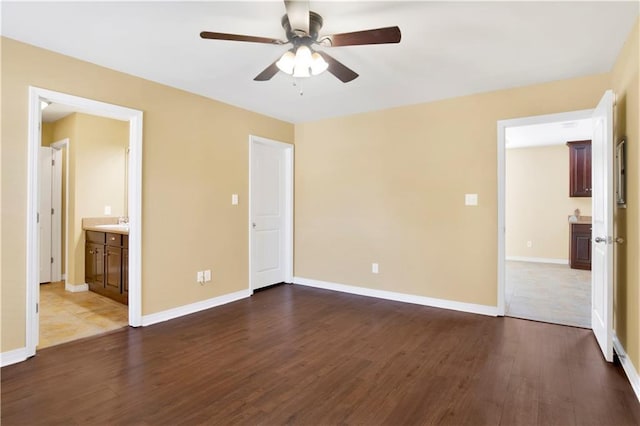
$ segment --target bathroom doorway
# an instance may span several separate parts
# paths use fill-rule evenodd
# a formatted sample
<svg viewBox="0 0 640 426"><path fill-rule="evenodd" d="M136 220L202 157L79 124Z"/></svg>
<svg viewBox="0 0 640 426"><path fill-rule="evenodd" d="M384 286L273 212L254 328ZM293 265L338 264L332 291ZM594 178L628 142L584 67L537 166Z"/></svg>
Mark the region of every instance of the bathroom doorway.
<svg viewBox="0 0 640 426"><path fill-rule="evenodd" d="M128 298L128 307L123 308L127 319L125 323L131 326L141 326L140 242L142 141L142 112L136 110L39 88L29 87L29 109L28 192L27 270L26 319L26 356L34 356L39 343L40 335L40 315L44 315L40 307L41 303L46 302L41 296L48 297L49 293L41 291L39 268L40 264L39 247L39 195L38 185L40 172L38 167L43 136L43 111L51 105L59 105L71 109L74 114L81 114L91 119L107 119L120 121L125 127L125 134L128 145L126 155L127 161L122 173L122 182L126 182L126 190L119 203L126 206L129 226L128 233L128 269L126 273L129 293ZM83 279L83 264L74 261L79 250L84 250L83 238L78 238L78 225L86 212L79 210L76 202L82 197L68 199L68 190L66 199L68 207L65 220L67 237L73 233L73 239L67 238L65 245L65 282L57 282L58 288L47 288L53 295L57 292L65 296L74 296L90 295L83 288L86 284ZM87 166L86 162L75 163L76 158L67 158L72 172L67 172L67 184L75 179L73 167L78 165ZM102 161L96 161L88 164L94 174L101 176ZM104 208L103 215L110 215L113 205L102 203ZM67 153L73 152L73 139L69 138ZM83 314L85 322L89 322L92 312ZM75 303L72 310L76 310L80 304ZM60 310L69 310L70 304ZM54 143L60 139L53 137ZM95 308L95 303L87 302Z"/></svg>

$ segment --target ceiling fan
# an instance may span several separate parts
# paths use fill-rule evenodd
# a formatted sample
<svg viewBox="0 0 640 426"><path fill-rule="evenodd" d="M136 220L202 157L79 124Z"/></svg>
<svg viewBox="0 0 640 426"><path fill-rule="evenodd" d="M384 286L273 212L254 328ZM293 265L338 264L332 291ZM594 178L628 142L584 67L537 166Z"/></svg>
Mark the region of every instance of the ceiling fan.
<svg viewBox="0 0 640 426"><path fill-rule="evenodd" d="M357 78L358 74L323 51L313 51L312 46L330 47L381 44L399 43L401 38L400 28L396 26L322 36L318 35L323 24L323 18L318 14L310 10L308 0L298 0L290 1L284 0L286 13L281 20L281 24L285 31L286 40L263 37L203 31L200 34L201 38L283 45L290 43L294 46L254 78L255 81L268 81L280 70L295 77L306 77L319 74L326 70L345 83Z"/></svg>

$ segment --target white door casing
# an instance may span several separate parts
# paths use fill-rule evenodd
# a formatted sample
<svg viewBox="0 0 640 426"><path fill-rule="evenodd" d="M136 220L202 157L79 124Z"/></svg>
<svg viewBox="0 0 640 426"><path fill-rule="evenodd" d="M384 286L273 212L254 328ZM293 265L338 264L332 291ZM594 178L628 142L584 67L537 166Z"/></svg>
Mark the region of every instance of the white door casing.
<svg viewBox="0 0 640 426"><path fill-rule="evenodd" d="M39 253L38 240L39 232L37 219L39 199L38 195L40 144L41 144L40 129L42 116L40 106L42 101L64 104L90 114L129 122L129 146L130 150L128 175L129 245L129 326L142 326L141 246L142 154L142 141L143 115L142 111L40 88L29 86L29 112L27 180L26 279L26 317L24 357L29 357L35 355L38 340L39 280Z"/></svg>
<svg viewBox="0 0 640 426"><path fill-rule="evenodd" d="M610 89L604 95L593 113L592 158L592 313L592 329L605 358L609 362L613 362L613 243L613 110L614 94Z"/></svg>
<svg viewBox="0 0 640 426"><path fill-rule="evenodd" d="M292 262L292 212L293 146L291 145L262 138L250 136L250 230L250 289L253 290L281 282L291 282L293 273Z"/></svg>

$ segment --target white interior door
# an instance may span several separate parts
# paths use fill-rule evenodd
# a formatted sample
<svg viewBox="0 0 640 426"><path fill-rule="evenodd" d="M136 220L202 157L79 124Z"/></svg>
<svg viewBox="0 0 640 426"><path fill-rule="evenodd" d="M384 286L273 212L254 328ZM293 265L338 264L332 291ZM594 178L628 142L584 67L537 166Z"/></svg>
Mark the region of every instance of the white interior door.
<svg viewBox="0 0 640 426"><path fill-rule="evenodd" d="M275 142L270 143L252 140L251 145L251 189L250 193L251 201L251 230L250 242L251 252L251 288L256 289L286 281L288 277L287 228L287 145Z"/></svg>
<svg viewBox="0 0 640 426"><path fill-rule="evenodd" d="M39 206L38 210L39 230L39 283L51 282L52 256L51 246L52 226L52 185L53 163L53 150L49 147L40 147L39 154L39 163L40 167L39 174Z"/></svg>
<svg viewBox="0 0 640 426"><path fill-rule="evenodd" d="M51 203L52 208L51 233L51 256L53 260L51 264L51 281L56 282L62 280L62 222L64 218L62 216L62 149L52 149L52 156L53 164L52 168Z"/></svg>
<svg viewBox="0 0 640 426"><path fill-rule="evenodd" d="M612 128L613 104L614 97L613 92L609 90L603 96L593 114L592 163L592 274L592 328L605 358L609 362L613 361L613 211L613 132Z"/></svg>

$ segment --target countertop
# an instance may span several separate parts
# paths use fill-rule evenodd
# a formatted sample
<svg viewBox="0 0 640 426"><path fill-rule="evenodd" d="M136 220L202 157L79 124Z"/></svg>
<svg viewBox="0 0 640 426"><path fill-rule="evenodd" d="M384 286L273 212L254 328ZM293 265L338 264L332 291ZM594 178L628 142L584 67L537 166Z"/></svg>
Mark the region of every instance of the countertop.
<svg viewBox="0 0 640 426"><path fill-rule="evenodd" d="M101 218L82 218L82 229L92 231L114 233L124 235L129 235L129 228L128 224L118 224L118 218L114 217L105 217Z"/></svg>
<svg viewBox="0 0 640 426"><path fill-rule="evenodd" d="M574 215L571 215L567 217L570 224L576 223L574 224L592 224L592 217L590 216L579 216L577 219L577 221L571 221L570 218Z"/></svg>

